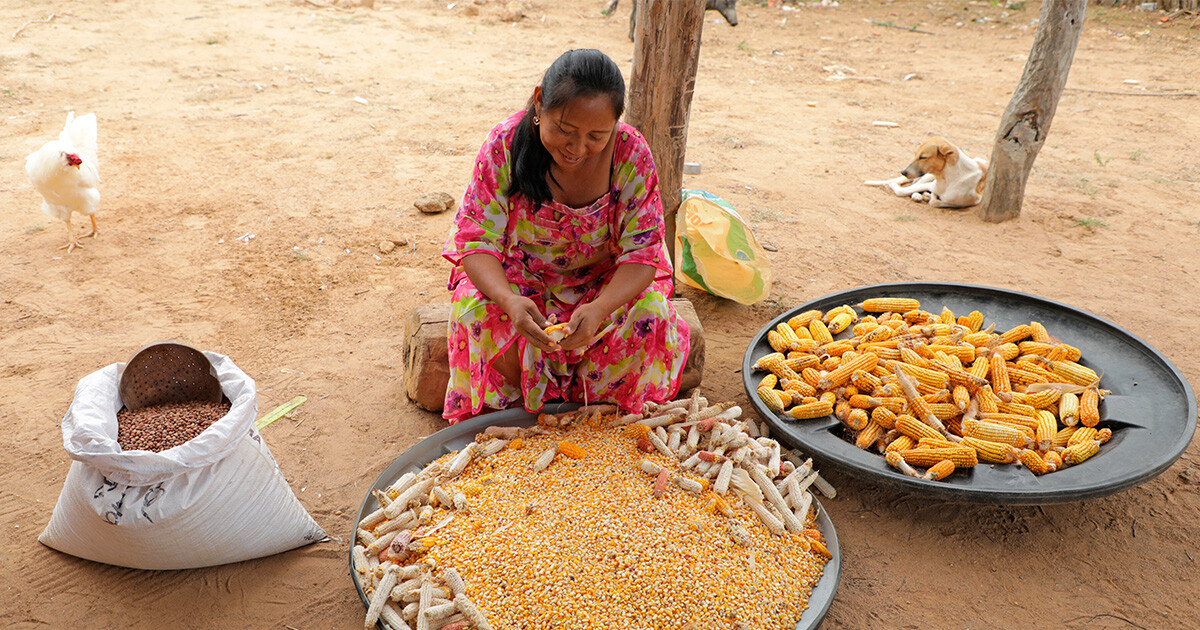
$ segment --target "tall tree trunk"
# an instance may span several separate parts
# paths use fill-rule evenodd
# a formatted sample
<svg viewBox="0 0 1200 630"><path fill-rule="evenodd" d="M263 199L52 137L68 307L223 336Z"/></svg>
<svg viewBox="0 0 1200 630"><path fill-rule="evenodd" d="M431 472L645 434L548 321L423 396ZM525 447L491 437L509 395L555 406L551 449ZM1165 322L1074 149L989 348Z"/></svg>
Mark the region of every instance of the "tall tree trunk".
<svg viewBox="0 0 1200 630"><path fill-rule="evenodd" d="M682 170L686 145L688 118L695 85L705 5L705 0L639 0L634 43L635 52L633 68L630 79L629 104L626 119L646 137L656 165L666 224L667 240L673 264L675 253L676 214L681 202Z"/></svg>
<svg viewBox="0 0 1200 630"><path fill-rule="evenodd" d="M1072 63L1084 22L1087 0L1043 0L1040 20L1032 48L1020 82L1004 114L995 139L984 191L976 213L983 221L1000 222L1015 218L1019 215L1029 173L1047 135Z"/></svg>

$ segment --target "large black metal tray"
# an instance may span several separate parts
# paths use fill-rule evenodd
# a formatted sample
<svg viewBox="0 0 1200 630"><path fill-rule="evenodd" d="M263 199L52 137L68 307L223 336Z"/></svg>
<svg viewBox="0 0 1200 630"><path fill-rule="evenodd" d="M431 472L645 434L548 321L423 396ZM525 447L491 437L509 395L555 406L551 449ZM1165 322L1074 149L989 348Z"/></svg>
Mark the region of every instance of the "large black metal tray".
<svg viewBox="0 0 1200 630"><path fill-rule="evenodd" d="M483 415L451 426L423 439L396 458L378 477L366 494L355 520L351 536L350 550L354 547L358 524L363 518L377 509L378 504L370 489L383 490L407 472L419 472L429 463L446 454L460 450L472 441L475 435L492 425L511 426L530 426L536 422L536 416L520 409L513 409ZM810 594L807 607L794 630L813 630L817 628L833 602L840 579L841 567L840 545L835 529L819 501L813 500L817 511L816 526L825 538L825 543L832 556L825 566L821 577ZM369 607L369 601L354 570L352 553L348 558L352 579L364 605ZM559 413L577 408L577 404L547 404L544 413ZM381 620L376 626L384 630L388 630Z"/></svg>
<svg viewBox="0 0 1200 630"><path fill-rule="evenodd" d="M1070 502L1109 495L1147 481L1166 470L1186 450L1196 428L1197 402L1191 385L1171 361L1136 336L1109 321L1071 306L1010 290L950 283L898 283L869 286L827 295L794 308L771 321L752 339L743 359L743 379L749 398L773 431L772 435L801 449L823 468L832 468L869 481L926 496L952 501L1018 505ZM756 395L757 384L763 375L751 369L756 360L773 351L767 341L767 332L796 315L810 309L826 310L844 304L855 305L870 297L907 297L919 299L923 309L938 314L944 305L960 316L978 309L985 317L984 326L994 323L998 332L1035 320L1044 324L1051 334L1082 350L1081 362L1102 375L1101 386L1113 392L1100 402L1101 426L1113 429L1113 436L1098 455L1078 465L1040 477L1017 465L980 465L967 472L957 472L944 481L927 481L907 476L888 466L880 454L861 450L842 437L841 423L831 416L814 420L785 420L767 408Z"/></svg>

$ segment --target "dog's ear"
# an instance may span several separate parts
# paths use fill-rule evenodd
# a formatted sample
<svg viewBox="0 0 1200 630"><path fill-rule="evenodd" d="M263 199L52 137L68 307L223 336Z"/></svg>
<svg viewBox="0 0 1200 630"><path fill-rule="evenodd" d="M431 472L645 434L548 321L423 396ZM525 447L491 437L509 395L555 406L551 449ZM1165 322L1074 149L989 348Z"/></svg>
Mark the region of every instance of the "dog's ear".
<svg viewBox="0 0 1200 630"><path fill-rule="evenodd" d="M941 140L938 144L938 153L946 160L947 164L952 165L956 163L958 159L958 152L956 148L947 141Z"/></svg>

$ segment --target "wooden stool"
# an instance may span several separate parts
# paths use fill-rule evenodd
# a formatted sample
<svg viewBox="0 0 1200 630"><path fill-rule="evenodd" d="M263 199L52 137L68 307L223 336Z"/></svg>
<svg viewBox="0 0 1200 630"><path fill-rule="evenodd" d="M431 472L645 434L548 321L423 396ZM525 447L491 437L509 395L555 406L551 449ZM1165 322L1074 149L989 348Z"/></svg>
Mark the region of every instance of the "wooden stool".
<svg viewBox="0 0 1200 630"><path fill-rule="evenodd" d="M405 387L409 398L424 409L437 412L442 411L449 378L448 355L448 323L450 311L450 303L436 303L414 307L408 314L405 326L406 341L404 348L405 374ZM690 301L682 298L673 298L671 303L690 328L690 349L681 378L680 392L696 388L701 382L705 356L703 328Z"/></svg>

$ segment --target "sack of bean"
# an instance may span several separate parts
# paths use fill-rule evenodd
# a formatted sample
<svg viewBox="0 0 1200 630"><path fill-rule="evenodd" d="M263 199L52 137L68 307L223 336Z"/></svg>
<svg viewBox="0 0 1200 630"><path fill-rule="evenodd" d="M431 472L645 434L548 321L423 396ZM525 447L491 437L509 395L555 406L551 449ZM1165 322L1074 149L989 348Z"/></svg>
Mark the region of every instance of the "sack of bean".
<svg viewBox="0 0 1200 630"><path fill-rule="evenodd" d="M130 415L124 407L117 389L125 363L112 364L81 379L62 423L64 446L73 461L48 525L38 538L40 542L59 551L98 562L139 569L179 569L217 565L275 554L328 538L293 493L254 424L258 412L255 382L224 355L206 351L228 401L228 411L214 421L212 406L192 405L166 412L175 416L174 429L156 422L155 411ZM196 415L196 423L178 422L179 416Z"/></svg>

